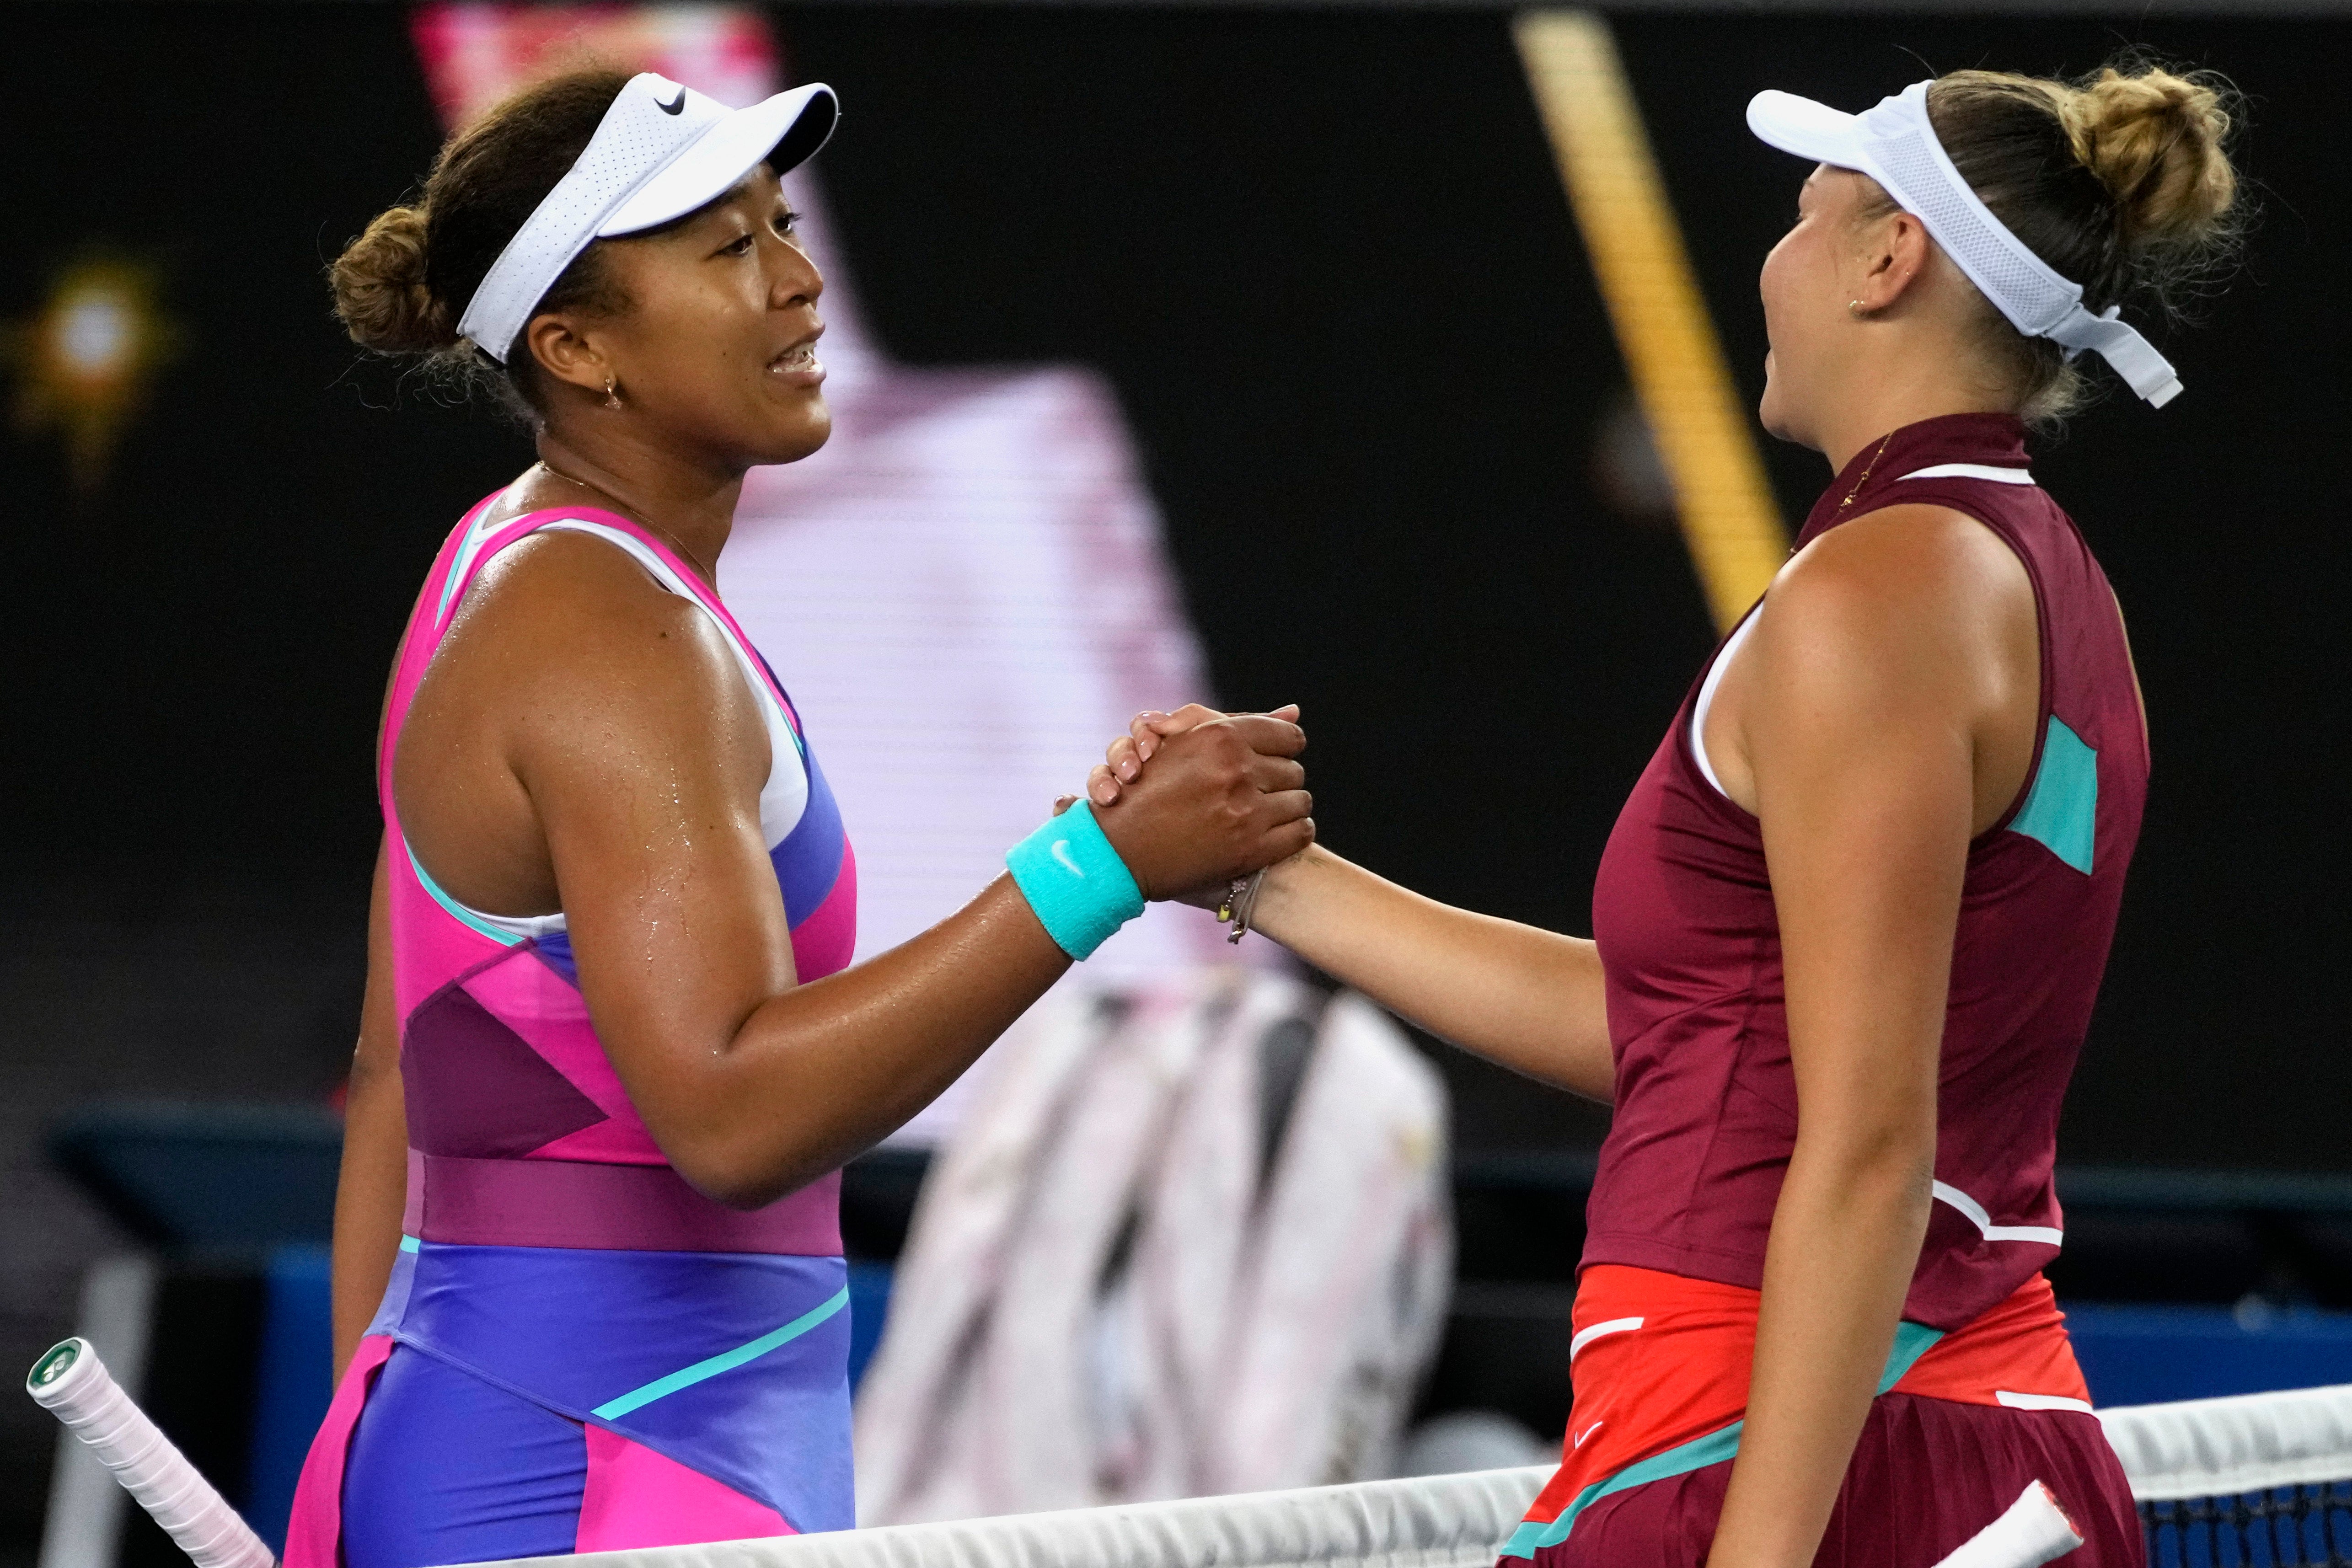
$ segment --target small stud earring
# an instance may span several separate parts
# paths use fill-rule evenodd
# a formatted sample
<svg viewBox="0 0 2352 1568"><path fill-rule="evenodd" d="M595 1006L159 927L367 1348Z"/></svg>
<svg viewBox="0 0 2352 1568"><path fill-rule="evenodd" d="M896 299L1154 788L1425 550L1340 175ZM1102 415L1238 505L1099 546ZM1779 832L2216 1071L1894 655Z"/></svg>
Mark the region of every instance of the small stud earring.
<svg viewBox="0 0 2352 1568"><path fill-rule="evenodd" d="M604 405L607 409L617 410L624 406L616 392L616 378L608 376L606 390L606 395Z"/></svg>
<svg viewBox="0 0 2352 1568"><path fill-rule="evenodd" d="M1858 319L1863 318L1864 312L1862 308L1863 302L1857 298L1849 302L1848 308L1850 315Z"/></svg>

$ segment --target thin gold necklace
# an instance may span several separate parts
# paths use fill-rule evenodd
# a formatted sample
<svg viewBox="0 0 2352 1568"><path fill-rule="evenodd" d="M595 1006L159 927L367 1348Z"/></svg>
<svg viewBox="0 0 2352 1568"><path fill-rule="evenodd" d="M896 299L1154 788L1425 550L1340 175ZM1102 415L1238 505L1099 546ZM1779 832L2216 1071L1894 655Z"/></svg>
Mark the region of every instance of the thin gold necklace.
<svg viewBox="0 0 2352 1568"><path fill-rule="evenodd" d="M615 509L664 539L699 573L706 583L715 582L715 573L705 567L698 558L673 534L648 517L604 486L579 477L554 466L542 457L537 462L539 466L553 476L602 496L614 504Z"/></svg>
<svg viewBox="0 0 2352 1568"><path fill-rule="evenodd" d="M1859 491L1868 480L1891 441L1893 432L1891 431L1883 437L1871 459L1840 504L1840 510L1851 506Z"/></svg>

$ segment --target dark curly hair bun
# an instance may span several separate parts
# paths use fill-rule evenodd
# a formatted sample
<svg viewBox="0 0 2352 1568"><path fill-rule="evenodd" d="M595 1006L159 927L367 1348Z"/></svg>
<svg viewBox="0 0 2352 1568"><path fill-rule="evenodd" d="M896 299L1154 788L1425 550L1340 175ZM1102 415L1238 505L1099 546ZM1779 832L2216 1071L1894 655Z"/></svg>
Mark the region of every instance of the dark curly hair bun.
<svg viewBox="0 0 2352 1568"><path fill-rule="evenodd" d="M551 78L511 95L446 141L415 202L382 212L343 251L328 271L336 314L355 343L378 353L413 358L463 393L484 389L526 422L536 417L537 371L526 354L503 367L460 337L457 327L467 305L508 243L578 159L628 78L611 70L583 70ZM607 280L600 246L591 245L538 302L539 311L582 308L610 314L625 309L628 301Z"/></svg>
<svg viewBox="0 0 2352 1568"><path fill-rule="evenodd" d="M427 285L425 265L427 221L423 208L403 205L383 211L339 256L329 270L336 313L356 344L386 354L430 353L455 346L458 340L453 309L447 302L436 298Z"/></svg>

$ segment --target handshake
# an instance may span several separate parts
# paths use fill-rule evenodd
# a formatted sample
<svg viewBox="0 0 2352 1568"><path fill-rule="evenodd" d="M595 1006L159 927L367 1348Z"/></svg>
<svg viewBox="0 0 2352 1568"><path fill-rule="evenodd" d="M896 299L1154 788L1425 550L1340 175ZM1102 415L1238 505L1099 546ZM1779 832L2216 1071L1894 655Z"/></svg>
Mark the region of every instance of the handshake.
<svg viewBox="0 0 2352 1568"><path fill-rule="evenodd" d="M1144 902L1174 899L1213 909L1224 899L1232 883L1303 852L1315 841L1312 803L1297 758L1307 743L1294 706L1265 714L1228 715L1192 704L1173 713L1140 713L1093 770L1084 797L1062 797L1050 822L1007 857L1013 876L1060 946L1081 959Z"/></svg>

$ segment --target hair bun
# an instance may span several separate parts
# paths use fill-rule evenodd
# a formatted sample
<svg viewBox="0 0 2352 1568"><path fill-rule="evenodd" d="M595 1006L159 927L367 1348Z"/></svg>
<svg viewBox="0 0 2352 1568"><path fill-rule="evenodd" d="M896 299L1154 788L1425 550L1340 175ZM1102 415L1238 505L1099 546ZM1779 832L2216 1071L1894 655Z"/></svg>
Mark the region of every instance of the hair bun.
<svg viewBox="0 0 2352 1568"><path fill-rule="evenodd" d="M434 297L426 283L426 216L420 208L395 205L378 215L333 263L330 273L335 312L355 343L383 353L428 353L452 347L459 341L450 309Z"/></svg>
<svg viewBox="0 0 2352 1568"><path fill-rule="evenodd" d="M2146 246L2196 247L2221 238L2236 195L2236 179L2223 145L2232 125L2227 84L2199 72L2181 76L2152 66L2127 73L2110 67L2078 89L2062 112L2078 157L2108 191L2116 204L2122 241L2131 250Z"/></svg>

